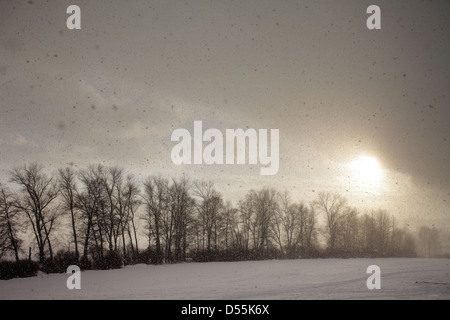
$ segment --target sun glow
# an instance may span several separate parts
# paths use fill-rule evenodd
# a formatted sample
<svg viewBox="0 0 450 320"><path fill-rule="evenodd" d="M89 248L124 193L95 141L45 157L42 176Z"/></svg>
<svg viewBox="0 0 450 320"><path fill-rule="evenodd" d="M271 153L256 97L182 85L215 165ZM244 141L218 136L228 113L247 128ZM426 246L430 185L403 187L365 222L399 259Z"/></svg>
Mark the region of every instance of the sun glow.
<svg viewBox="0 0 450 320"><path fill-rule="evenodd" d="M360 156L352 161L349 165L351 176L352 183L356 187L373 189L380 185L381 179L383 175L383 171L379 163L376 158L369 156Z"/></svg>

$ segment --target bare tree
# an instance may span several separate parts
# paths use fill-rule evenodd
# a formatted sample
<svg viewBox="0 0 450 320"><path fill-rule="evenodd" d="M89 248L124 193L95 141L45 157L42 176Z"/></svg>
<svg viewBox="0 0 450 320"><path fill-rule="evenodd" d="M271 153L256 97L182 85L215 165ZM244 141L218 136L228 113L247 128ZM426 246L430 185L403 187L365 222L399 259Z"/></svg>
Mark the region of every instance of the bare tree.
<svg viewBox="0 0 450 320"><path fill-rule="evenodd" d="M103 226L102 220L102 210L105 200L103 194L102 181L100 176L96 167L91 166L86 170L81 170L79 173L80 180L82 184L83 190L77 194L76 203L77 209L80 210L80 215L82 230L84 236L83 255L83 260L87 261L90 247L94 248L93 253L99 258L103 259L103 234L102 230Z"/></svg>
<svg viewBox="0 0 450 320"><path fill-rule="evenodd" d="M251 235L254 231L254 227L253 220L254 222L255 209L253 206L253 200L254 194L249 192L244 197L244 199L240 200L238 205L240 214L240 221L239 225L241 225L241 230L238 229L237 234L238 241L240 244L241 249L249 250L250 246Z"/></svg>
<svg viewBox="0 0 450 320"><path fill-rule="evenodd" d="M317 231L317 223L315 215L314 208L309 208L302 203L294 203L287 192L279 194L279 209L273 218L272 229L275 238L280 247L281 252L291 258L298 257L304 254L308 254L313 248L316 241Z"/></svg>
<svg viewBox="0 0 450 320"><path fill-rule="evenodd" d="M162 234L162 221L163 217L167 216L168 206L168 199L169 181L161 177L157 177L149 177L144 183L144 190L143 197L146 208L146 212L147 214L144 219L146 222L146 228L148 233L149 245L149 249L151 246L152 235L155 239L156 251L156 263L161 264L164 258L161 242Z"/></svg>
<svg viewBox="0 0 450 320"><path fill-rule="evenodd" d="M313 203L314 207L325 215L326 221L326 225L328 236L328 245L330 250L335 250L337 247L337 239L339 231L339 222L343 215L346 209L347 203L346 199L340 195L335 193L335 194L320 192L318 197Z"/></svg>
<svg viewBox="0 0 450 320"><path fill-rule="evenodd" d="M47 246L51 261L53 258L53 253L50 236L55 222L57 218L58 214L56 210L51 210L51 205L58 195L58 187L53 177L48 177L43 172L43 167L35 163L28 166L18 167L14 169L10 172L10 181L20 186L22 194L15 200L15 207L27 216L31 225L39 251L39 258L40 262L44 261L46 253L45 247Z"/></svg>
<svg viewBox="0 0 450 320"><path fill-rule="evenodd" d="M252 190L245 196L244 200L240 202L240 210L242 214L245 232L250 234L253 241L253 248L264 251L270 248L272 244L271 242L273 237L272 229L273 229L272 225L274 217L278 210L277 191L272 188L263 188L257 191Z"/></svg>
<svg viewBox="0 0 450 320"><path fill-rule="evenodd" d="M365 214L359 217L359 247L363 254L368 255L374 255L375 245L376 229L375 222L372 216L368 215L369 214Z"/></svg>
<svg viewBox="0 0 450 320"><path fill-rule="evenodd" d="M224 207L222 197L214 188L213 182L197 181L195 184L194 195L200 199L197 203L196 207L197 209L199 225L201 226L203 249L212 250L212 241L214 244L214 248L217 249L217 242L219 225L218 224L221 218L220 215ZM206 248L205 245L205 239L206 241Z"/></svg>
<svg viewBox="0 0 450 320"><path fill-rule="evenodd" d="M293 234L293 230L292 207L291 201L289 195L287 191L284 192L278 195L279 204L277 208L278 209L273 216L273 219L271 225L271 231L275 240L278 245L282 255L284 256L286 253L284 248L286 245L286 250L289 254L293 246L292 240ZM283 241L284 236L286 241Z"/></svg>
<svg viewBox="0 0 450 320"><path fill-rule="evenodd" d="M416 246L414 237L410 231L406 228L394 228L392 232L390 248L390 256L416 257Z"/></svg>
<svg viewBox="0 0 450 320"><path fill-rule="evenodd" d="M78 192L76 182L76 173L72 168L67 167L67 168L58 170L59 176L59 186L63 200L62 203L63 209L70 214L72 231L73 237L73 241L75 248L75 253L77 261L79 261L80 256L79 254L77 232L77 228L76 223L77 219L76 212L76 197Z"/></svg>
<svg viewBox="0 0 450 320"><path fill-rule="evenodd" d="M143 197L146 208L147 215L145 216L146 228L148 232L149 246L151 248L153 236L156 246L157 263L181 261L185 259L188 245L188 236L187 231L191 222L191 218L194 205L194 201L189 193L190 187L189 180L185 178L169 180L161 177L150 177L144 183L144 190Z"/></svg>
<svg viewBox="0 0 450 320"><path fill-rule="evenodd" d="M238 229L237 216L238 210L235 208L233 208L230 202L227 202L223 210L223 234L224 248L229 250L229 247L237 244L237 239L236 235L238 234Z"/></svg>
<svg viewBox="0 0 450 320"><path fill-rule="evenodd" d="M440 234L438 230L435 226L430 227L426 226L421 226L418 233L418 239L420 254L426 257L434 257L440 254L441 249L441 245Z"/></svg>
<svg viewBox="0 0 450 320"><path fill-rule="evenodd" d="M124 205L125 217L122 221L122 226L123 244L125 247L125 242L124 237L125 233L127 231L129 239L132 252L134 254L139 252L139 248L137 236L137 213L138 209L142 203L140 196L140 191L137 183L132 175L127 175L126 182L124 188L123 194L124 198ZM133 243L133 237L134 239L134 246Z"/></svg>
<svg viewBox="0 0 450 320"><path fill-rule="evenodd" d="M300 255L305 254L309 254L316 244L317 236L317 221L315 211L313 207L308 207L302 203L297 203L299 204L294 204L293 208L291 209L294 215L294 224L295 228L294 230L296 235L294 244L300 247Z"/></svg>
<svg viewBox="0 0 450 320"><path fill-rule="evenodd" d="M339 224L338 228L339 232L337 236L338 238L339 247L344 250L348 254L357 252L358 241L359 235L359 225L358 212L356 208L347 207L338 223Z"/></svg>
<svg viewBox="0 0 450 320"><path fill-rule="evenodd" d="M119 209L120 203L123 178L123 169L116 167L105 168L99 165L99 171L104 192L105 198L105 206L103 207L104 229L109 247L109 251L117 251L117 245L120 229L120 222L123 217L123 213Z"/></svg>
<svg viewBox="0 0 450 320"><path fill-rule="evenodd" d="M169 211L171 219L169 220L173 223L172 236L174 249L172 254L172 244L166 242L167 256L170 262L177 262L185 260L188 245L187 240L187 225L190 221L194 210L195 202L190 194L191 184L187 178L184 177L178 180L173 179L172 184L169 189Z"/></svg>
<svg viewBox="0 0 450 320"><path fill-rule="evenodd" d="M5 188L0 184L0 259L6 252L12 252L14 255L16 261L19 261L19 253L22 241L18 238L17 234L21 227L21 223L18 215L18 211L14 206L13 194L9 192L9 190Z"/></svg>
<svg viewBox="0 0 450 320"><path fill-rule="evenodd" d="M345 198L337 194L323 192L309 205L291 199L288 192L280 193L275 188L263 188L247 192L235 208L229 203L225 204L221 193L214 188L213 182L198 181L193 184L186 178L176 179L149 177L143 184L143 193L136 179L119 167L90 166L85 170L76 171L70 168L60 169L57 177L44 174L42 166L33 164L10 170L10 181L21 188L14 194L0 186L0 256L10 252L19 260L21 242L19 236L23 220L32 230L42 263L48 257L53 260L52 243L56 247L54 232L58 216L63 213L70 217L71 229L61 237L70 245L74 242L76 257L83 262L93 258L94 265L107 267L112 263L121 262L120 258L135 258L139 252L139 207L145 204L145 228L147 232L149 249L156 250L156 263L183 261L190 250L210 250L215 256L210 259L233 259L237 254L264 255L273 251L292 258L307 256L316 247L319 222L319 213L323 215L329 250L335 254L342 252L354 255L389 256L415 256L415 243L412 234L406 229L397 229L394 217L383 210L373 211L369 214L359 215L357 209L348 206ZM439 231L435 228L421 227L417 243L425 256L439 255L440 249Z"/></svg>

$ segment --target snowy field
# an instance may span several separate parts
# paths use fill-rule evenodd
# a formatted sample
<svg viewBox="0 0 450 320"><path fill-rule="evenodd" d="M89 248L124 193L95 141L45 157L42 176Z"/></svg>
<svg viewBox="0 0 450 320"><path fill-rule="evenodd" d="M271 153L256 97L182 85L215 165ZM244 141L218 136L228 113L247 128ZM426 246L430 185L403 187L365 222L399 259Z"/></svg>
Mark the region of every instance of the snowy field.
<svg viewBox="0 0 450 320"><path fill-rule="evenodd" d="M300 299L450 299L450 259L406 259L394 258L392 259L326 259L207 263L187 263L171 265L150 266L144 265L129 266L122 269L103 271L86 271L81 273L81 290L67 290L66 281L69 275L63 274L47 274L39 273L37 277L20 279L0 280L0 299L163 299L188 300L201 299L226 300L252 299L260 300L269 299L279 300ZM381 268L381 290L369 290L366 285L366 280L371 275L366 273L367 267L375 264Z"/></svg>

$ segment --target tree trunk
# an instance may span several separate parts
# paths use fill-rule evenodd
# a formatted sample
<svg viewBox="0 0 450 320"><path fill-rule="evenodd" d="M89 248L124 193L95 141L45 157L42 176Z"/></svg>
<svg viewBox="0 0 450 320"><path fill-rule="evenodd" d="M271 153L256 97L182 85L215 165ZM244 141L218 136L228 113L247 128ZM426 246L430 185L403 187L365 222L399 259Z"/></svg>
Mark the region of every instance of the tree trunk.
<svg viewBox="0 0 450 320"><path fill-rule="evenodd" d="M156 213L155 211L155 234L156 250L157 260L157 264L161 264L163 262L162 255L160 237L159 218L159 213Z"/></svg>
<svg viewBox="0 0 450 320"><path fill-rule="evenodd" d="M137 237L137 233L136 228L134 222L135 221L132 221L132 225L134 234L136 249L136 252L139 253L138 242Z"/></svg>
<svg viewBox="0 0 450 320"><path fill-rule="evenodd" d="M73 201L70 202L70 207L72 224L73 238L74 238L75 252L77 263L79 260L79 253L77 236L76 229L75 221L75 217L74 210Z"/></svg>

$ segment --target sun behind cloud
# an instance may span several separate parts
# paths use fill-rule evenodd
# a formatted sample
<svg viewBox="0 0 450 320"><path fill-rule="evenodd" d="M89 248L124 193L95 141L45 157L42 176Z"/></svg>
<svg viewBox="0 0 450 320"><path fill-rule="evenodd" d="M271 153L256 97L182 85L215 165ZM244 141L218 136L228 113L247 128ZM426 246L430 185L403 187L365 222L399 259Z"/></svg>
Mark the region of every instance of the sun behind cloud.
<svg viewBox="0 0 450 320"><path fill-rule="evenodd" d="M383 175L383 170L376 158L372 156L363 155L359 156L350 162L348 166L349 172L349 176L351 180L353 187L361 188L367 191L374 191L380 186Z"/></svg>

